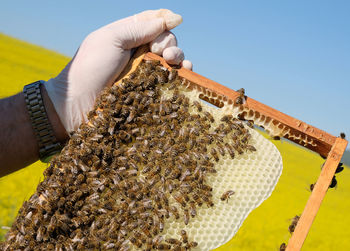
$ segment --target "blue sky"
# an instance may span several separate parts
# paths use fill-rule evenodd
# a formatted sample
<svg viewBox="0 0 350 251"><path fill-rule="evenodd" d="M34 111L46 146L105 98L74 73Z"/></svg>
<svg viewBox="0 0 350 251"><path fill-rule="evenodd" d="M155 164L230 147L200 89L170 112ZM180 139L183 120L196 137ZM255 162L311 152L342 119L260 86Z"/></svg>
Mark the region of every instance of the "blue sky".
<svg viewBox="0 0 350 251"><path fill-rule="evenodd" d="M149 9L168 8L182 15L185 22L174 30L179 42L179 46L185 51L186 58L192 61L196 72L233 89L244 87L248 96L335 135L343 131L350 137L350 1L180 1L118 1L114 0L92 1L87 0L61 1L2 1L0 5L0 32L31 42L67 55L72 56L85 36L95 29L115 20Z"/></svg>

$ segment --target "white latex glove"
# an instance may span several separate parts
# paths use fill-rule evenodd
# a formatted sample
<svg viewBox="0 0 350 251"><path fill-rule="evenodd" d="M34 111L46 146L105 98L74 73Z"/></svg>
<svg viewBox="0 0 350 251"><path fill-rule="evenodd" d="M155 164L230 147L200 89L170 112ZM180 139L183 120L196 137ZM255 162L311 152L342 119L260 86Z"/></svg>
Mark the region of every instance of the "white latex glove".
<svg viewBox="0 0 350 251"><path fill-rule="evenodd" d="M193 68L191 62L184 60L184 55L181 49L177 47L177 42L175 37L172 33L168 31L180 24L183 17L165 9L146 11L117 21L107 25L93 32L87 36L73 58L57 77L51 79L45 83L45 87L60 119L67 132L69 133L77 129L81 123L86 121L88 112L92 109L96 98L102 89L108 85L112 85L114 81L123 70L130 58L131 54L131 49L155 40L150 46L152 52L162 55L169 64L180 64L189 69Z"/></svg>

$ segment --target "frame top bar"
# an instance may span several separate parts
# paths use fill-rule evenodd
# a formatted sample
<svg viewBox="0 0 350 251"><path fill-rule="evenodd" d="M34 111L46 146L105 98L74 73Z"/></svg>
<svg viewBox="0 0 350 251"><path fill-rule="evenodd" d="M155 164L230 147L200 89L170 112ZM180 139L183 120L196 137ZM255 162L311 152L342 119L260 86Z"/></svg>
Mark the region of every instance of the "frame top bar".
<svg viewBox="0 0 350 251"><path fill-rule="evenodd" d="M264 116L271 118L274 124L279 127L289 131L284 137L317 153L326 158L336 140L336 137L324 131L310 125L304 122L294 118L259 102L251 98L247 97L246 102L243 106ZM233 102L239 95L239 93L214 81L206 78L196 73L181 67L178 71L178 75L199 86L209 89L213 92L226 97ZM162 57L149 52L143 56L143 60L157 60L161 62L161 64L169 69L171 68ZM305 139L312 140L314 144L308 144L304 145L299 139Z"/></svg>

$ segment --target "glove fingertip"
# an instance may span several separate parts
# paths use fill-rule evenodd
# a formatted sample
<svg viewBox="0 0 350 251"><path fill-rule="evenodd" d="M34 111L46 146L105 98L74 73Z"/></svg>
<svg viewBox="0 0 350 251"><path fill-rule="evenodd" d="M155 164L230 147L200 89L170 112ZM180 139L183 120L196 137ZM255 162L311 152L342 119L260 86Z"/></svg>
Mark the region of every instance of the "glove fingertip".
<svg viewBox="0 0 350 251"><path fill-rule="evenodd" d="M150 48L151 52L156 54L161 56L164 50L165 49L169 47L176 46L177 46L177 41L175 35L169 31L165 31L157 37L157 38L150 42Z"/></svg>
<svg viewBox="0 0 350 251"><path fill-rule="evenodd" d="M174 46L166 48L163 52L163 57L169 64L173 64L178 65L184 60L184 55L183 51L179 48L175 46Z"/></svg>
<svg viewBox="0 0 350 251"><path fill-rule="evenodd" d="M187 69L192 71L193 65L191 61L187 60L183 60L181 64L183 68Z"/></svg>
<svg viewBox="0 0 350 251"><path fill-rule="evenodd" d="M166 13L164 17L167 30L170 30L174 28L180 24L181 24L183 20L181 15L176 14L170 11Z"/></svg>

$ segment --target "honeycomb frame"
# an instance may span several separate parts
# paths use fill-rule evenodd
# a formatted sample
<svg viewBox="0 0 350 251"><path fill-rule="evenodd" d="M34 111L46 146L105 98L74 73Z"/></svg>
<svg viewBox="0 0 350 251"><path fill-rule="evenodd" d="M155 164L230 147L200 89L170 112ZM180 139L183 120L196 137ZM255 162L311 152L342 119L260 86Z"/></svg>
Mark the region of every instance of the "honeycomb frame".
<svg viewBox="0 0 350 251"><path fill-rule="evenodd" d="M45 172L45 180L38 185L37 191L21 208L16 220L7 236L8 242L3 244L6 251L23 247L26 250L37 249L82 250L95 248L129 250L139 250L146 243L148 251L152 249L167 250L172 246L177 250L211 250L223 244L232 238L250 212L270 196L282 172L282 161L280 153L274 145L253 129L251 123L243 122L236 118L240 111L222 99L223 108L219 110L211 106L200 104L201 91L189 88L187 80L171 76L177 75L174 71L169 72L156 61L140 64L137 73L121 84L105 89L97 100L94 110L88 114L89 122L82 124L78 131L72 136L70 141ZM143 100L132 104L142 111L148 100L155 98L152 108L156 112L149 121L149 113L142 117L132 113L128 114L127 120L141 122L150 126L159 115L165 118L164 122L171 123L169 118L183 124L179 131L175 123L159 132L158 119L150 130L134 128L137 136L130 141L126 137L128 128L121 125L118 134L114 134L115 127L106 117L114 121L116 113L124 114L126 105L132 105L128 99L131 95L114 97L116 94L132 92L130 79L134 79L134 88L151 88L145 90ZM149 172L145 156L133 154L140 150L147 156L146 149L139 146L157 142L156 134L163 138L165 133L171 135L172 139L180 138L179 147L170 152L169 148L156 145L151 146L159 160L162 156L168 163L172 160L164 157L162 153L177 157L181 170L185 165L190 167L178 177L174 163L169 165L163 162L154 163L161 167ZM157 182L156 176L164 176L164 182L155 188L158 203L151 200L142 200L145 192L135 193L135 189L151 188ZM181 193L188 193L186 197L182 197L176 192L164 202L163 196L170 190L167 181L179 178ZM112 155L119 156L124 152L130 152L133 158L120 157L117 161L129 160L136 168L124 164L116 165L106 160ZM150 68L170 81L151 81ZM182 207L182 214L174 214L171 209L178 202ZM190 177L195 162L198 182ZM188 142L191 152L184 154L183 142ZM183 105L184 109L168 108L170 103ZM117 146L110 144L115 138L124 136ZM207 133L200 141L191 141L202 133ZM185 231L190 234L187 242L180 232ZM118 182L130 177L136 177L130 182ZM127 149L121 145L130 143L133 147ZM136 213L144 219L144 223L133 215ZM206 164L211 159L216 162L211 170L210 162ZM119 109L114 105L113 100L119 100ZM148 215L150 210L156 212L151 219ZM205 144L204 148L197 148L197 143ZM207 181L198 181L203 174ZM208 151L203 149L209 149L212 159L207 155ZM175 246L163 242L164 238ZM161 143L165 145L169 142L164 139ZM98 172L102 165L105 172ZM122 212L128 207L127 216ZM119 240L114 242L117 231ZM149 76L149 81L145 81L144 76ZM158 101L160 105L158 110L155 105ZM131 221L122 220L131 216ZM158 85L158 89L151 89L154 85ZM199 166L196 161L203 159ZM161 108L165 113L157 113ZM228 196L223 196L228 192L232 193ZM125 195L131 200L125 201ZM183 244L177 244L180 238ZM201 111L205 116L198 116ZM116 149L111 152L108 147ZM96 158L85 158L92 155ZM189 141L182 138L192 138ZM142 140L142 144L135 142ZM147 178L153 182L146 182Z"/></svg>
<svg viewBox="0 0 350 251"><path fill-rule="evenodd" d="M343 138L334 136L326 132L259 102L249 97L245 97L245 101L243 105L239 105L240 117L248 120L252 120L272 136L282 137L311 150L319 154L325 159L325 163L320 175L308 200L294 232L291 237L286 248L287 251L296 250L300 250L306 238L315 217L319 209L340 161L349 142ZM234 105L234 101L240 94L233 90L187 69L181 68L178 71L178 75L188 80L191 84L190 88L195 88L201 92L200 98L220 108L223 102ZM139 48L134 55L132 59L117 80L117 84L123 78L132 72L142 60L159 60L163 66L170 70L172 67L161 57L149 52L148 45Z"/></svg>

